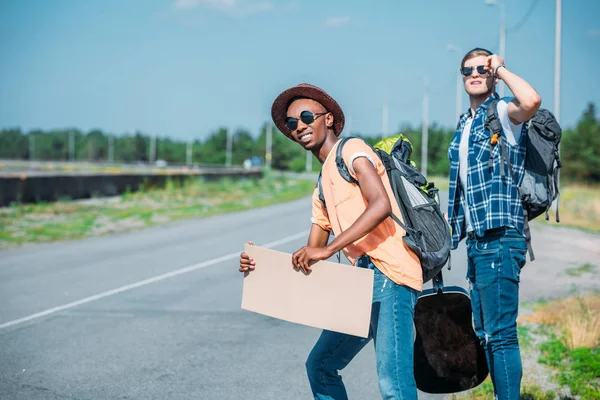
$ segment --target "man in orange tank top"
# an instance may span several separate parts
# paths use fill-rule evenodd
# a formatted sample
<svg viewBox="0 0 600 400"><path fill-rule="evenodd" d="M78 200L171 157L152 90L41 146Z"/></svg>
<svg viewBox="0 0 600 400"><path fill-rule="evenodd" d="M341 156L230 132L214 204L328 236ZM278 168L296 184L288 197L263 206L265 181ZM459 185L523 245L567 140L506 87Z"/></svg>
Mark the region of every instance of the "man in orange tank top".
<svg viewBox="0 0 600 400"><path fill-rule="evenodd" d="M374 270L374 282L370 330L368 339L324 330L305 363L312 392L315 399L348 399L340 372L372 338L375 346L379 387L383 399L418 399L413 370L414 310L418 295L422 288L422 271L418 257L403 243L404 230L390 218L391 213L401 215L391 189L385 168L374 151L360 139L350 140L343 147L342 156L352 177L358 181L358 185L345 181L339 173L335 161L335 153L339 143L338 138L344 127L344 114L338 103L322 89L308 84L301 84L284 91L274 101L271 112L274 123L280 131L309 151L322 163L322 183L325 205L318 197L318 189L313 192L312 224L307 244L292 255L293 265L306 273L310 271L312 262L327 259L341 249L353 265ZM245 252L240 256L240 272L251 272L256 264ZM328 243L331 231L336 238Z"/></svg>

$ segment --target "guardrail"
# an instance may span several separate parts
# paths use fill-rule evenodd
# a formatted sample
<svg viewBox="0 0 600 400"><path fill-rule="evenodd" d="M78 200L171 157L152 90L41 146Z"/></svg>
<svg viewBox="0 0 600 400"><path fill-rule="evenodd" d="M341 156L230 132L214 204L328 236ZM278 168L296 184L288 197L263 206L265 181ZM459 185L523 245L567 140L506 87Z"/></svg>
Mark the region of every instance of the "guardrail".
<svg viewBox="0 0 600 400"><path fill-rule="evenodd" d="M73 199L82 199L94 197L115 196L130 191L137 191L143 186L163 187L168 180L179 182L194 177L212 181L227 177L232 179L259 178L263 175L262 170L258 168L249 169L237 168L205 168L205 169L185 171L161 170L146 173L128 172L116 172L92 173L86 172L54 173L42 172L0 173L0 206L8 206L12 203L36 203L42 201L51 202L66 198Z"/></svg>

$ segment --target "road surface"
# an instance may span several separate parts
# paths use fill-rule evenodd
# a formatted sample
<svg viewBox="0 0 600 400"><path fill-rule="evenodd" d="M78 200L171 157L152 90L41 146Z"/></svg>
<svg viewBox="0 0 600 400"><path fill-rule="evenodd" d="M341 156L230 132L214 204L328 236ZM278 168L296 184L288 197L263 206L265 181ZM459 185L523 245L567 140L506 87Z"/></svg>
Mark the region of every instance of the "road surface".
<svg viewBox="0 0 600 400"><path fill-rule="evenodd" d="M239 253L247 241L290 253L305 244L310 215L310 200L306 198L294 202L233 214L177 223L136 232L55 244L31 246L0 252L0 399L45 399L310 399L310 392L303 363L321 331L241 310L242 275L237 271ZM379 399L373 345L366 347L342 373L351 399ZM465 254L462 246L452 257L453 269L445 272L446 283L465 286ZM444 397L420 393L420 399L440 399Z"/></svg>

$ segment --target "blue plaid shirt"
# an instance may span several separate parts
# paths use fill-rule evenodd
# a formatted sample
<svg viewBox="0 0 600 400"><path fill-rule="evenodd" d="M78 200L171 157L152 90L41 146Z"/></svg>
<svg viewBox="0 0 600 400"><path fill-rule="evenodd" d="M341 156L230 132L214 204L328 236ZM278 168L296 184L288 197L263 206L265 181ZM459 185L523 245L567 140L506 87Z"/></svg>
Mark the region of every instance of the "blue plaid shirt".
<svg viewBox="0 0 600 400"><path fill-rule="evenodd" d="M484 129L487 105L495 98L500 98L495 94L476 109L470 132L468 147L468 161L466 193L470 219L474 232L478 236L483 236L486 230L502 227L512 227L523 233L524 220L522 204L515 183L519 186L523 179L526 142L526 134L522 134L519 141L516 145L509 144L506 139L506 132L501 132L511 162L514 174L514 182L510 175L507 163L501 163L501 150L499 144L492 145L493 167L489 167L491 133ZM449 186L448 217L452 230L452 248L456 249L459 243L466 235L462 187L459 181L459 150L462 131L471 114L469 110L461 116L457 129L451 141L448 152L451 167ZM500 168L505 168L505 176L502 178Z"/></svg>

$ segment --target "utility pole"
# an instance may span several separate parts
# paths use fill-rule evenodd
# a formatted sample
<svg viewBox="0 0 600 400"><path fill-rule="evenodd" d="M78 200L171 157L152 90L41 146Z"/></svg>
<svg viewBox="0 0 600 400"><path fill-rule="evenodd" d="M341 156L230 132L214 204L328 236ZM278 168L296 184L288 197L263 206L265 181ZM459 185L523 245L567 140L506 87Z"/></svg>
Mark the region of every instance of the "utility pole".
<svg viewBox="0 0 600 400"><path fill-rule="evenodd" d="M226 167L231 167L232 163L232 130L228 127L226 131L227 132L226 153Z"/></svg>
<svg viewBox="0 0 600 400"><path fill-rule="evenodd" d="M561 72L561 47L562 25L562 0L556 0L556 12L555 35L555 56L554 91L554 115L557 121L560 123L560 94ZM560 174L557 175L557 190L559 190L560 184ZM555 201L555 207L558 208L559 197ZM559 145L559 153L560 151L560 143Z"/></svg>
<svg viewBox="0 0 600 400"><path fill-rule="evenodd" d="M560 99L561 67L561 48L562 14L562 0L556 0L556 12L555 35L555 60L554 83L554 115L557 121L560 123Z"/></svg>
<svg viewBox="0 0 600 400"><path fill-rule="evenodd" d="M458 120L463 112L462 109L463 85L462 75L459 68L457 68L456 94L456 119ZM449 44L447 49L451 52L456 52L460 54L464 54L462 50L453 44Z"/></svg>
<svg viewBox="0 0 600 400"><path fill-rule="evenodd" d="M109 163L113 163L114 161L114 138L111 134L108 138L108 159Z"/></svg>
<svg viewBox="0 0 600 400"><path fill-rule="evenodd" d="M192 142L191 140L187 143L186 156L186 165L189 167L191 167L192 163Z"/></svg>
<svg viewBox="0 0 600 400"><path fill-rule="evenodd" d="M463 111L462 110L462 106L463 84L462 75L459 70L457 73L456 95L456 120L458 121Z"/></svg>
<svg viewBox="0 0 600 400"><path fill-rule="evenodd" d="M427 176L428 148L428 84L429 83L425 82L425 86L423 102L423 111L422 134L421 163L421 172L426 178Z"/></svg>
<svg viewBox="0 0 600 400"><path fill-rule="evenodd" d="M388 135L388 103L383 104L382 119L382 139L387 137Z"/></svg>
<svg viewBox="0 0 600 400"><path fill-rule="evenodd" d="M306 169L305 167L306 172L312 172L312 159L313 155L311 151L306 151Z"/></svg>
<svg viewBox="0 0 600 400"><path fill-rule="evenodd" d="M272 124L268 123L266 127L266 132L265 165L268 170L272 169L271 168L272 154Z"/></svg>
<svg viewBox="0 0 600 400"><path fill-rule="evenodd" d="M35 148L35 137L31 132L29 135L29 159L30 161L34 161L35 157L34 158Z"/></svg>
<svg viewBox="0 0 600 400"><path fill-rule="evenodd" d="M497 5L500 9L501 18L500 25L499 54L502 59L505 59L506 47L506 21L504 3L499 0L484 0L484 3L491 6ZM505 84L502 82L498 82L498 91L500 96L504 97L505 88Z"/></svg>
<svg viewBox="0 0 600 400"><path fill-rule="evenodd" d="M348 124L347 122L345 131L347 132L347 136L352 136L351 131L351 118L352 117L348 116ZM345 133L343 132L339 135L341 136Z"/></svg>
<svg viewBox="0 0 600 400"><path fill-rule="evenodd" d="M506 46L506 19L504 7L504 3L500 2L499 4L501 12L500 35L500 55L503 60L505 60ZM500 82L499 93L500 97L504 97L506 85L503 81Z"/></svg>
<svg viewBox="0 0 600 400"><path fill-rule="evenodd" d="M71 130L69 132L69 161L74 161L75 140L74 136L74 132L75 131Z"/></svg>
<svg viewBox="0 0 600 400"><path fill-rule="evenodd" d="M155 162L156 150L156 136L152 136L150 139L149 161L149 164L153 164Z"/></svg>

